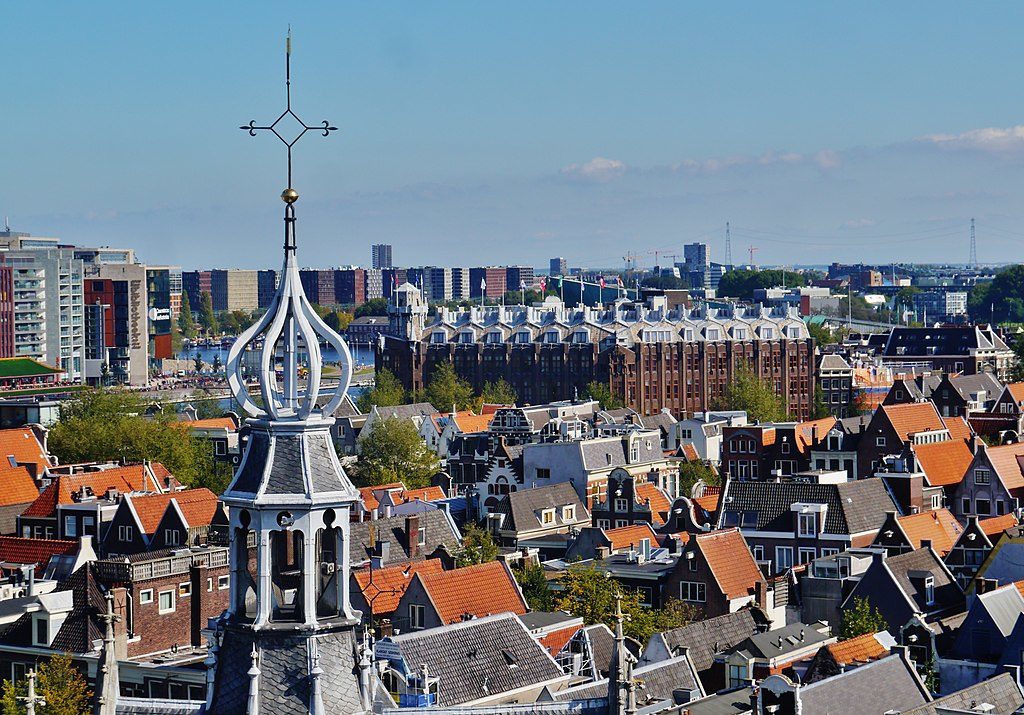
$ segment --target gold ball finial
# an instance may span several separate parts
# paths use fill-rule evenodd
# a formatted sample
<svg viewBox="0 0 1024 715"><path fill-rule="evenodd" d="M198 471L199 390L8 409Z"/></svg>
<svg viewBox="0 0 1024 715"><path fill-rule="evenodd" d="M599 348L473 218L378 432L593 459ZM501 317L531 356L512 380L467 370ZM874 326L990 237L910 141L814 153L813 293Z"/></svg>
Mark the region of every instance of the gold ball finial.
<svg viewBox="0 0 1024 715"><path fill-rule="evenodd" d="M281 195L281 199L286 203L291 204L295 202L299 197L298 192L292 188L286 188Z"/></svg>

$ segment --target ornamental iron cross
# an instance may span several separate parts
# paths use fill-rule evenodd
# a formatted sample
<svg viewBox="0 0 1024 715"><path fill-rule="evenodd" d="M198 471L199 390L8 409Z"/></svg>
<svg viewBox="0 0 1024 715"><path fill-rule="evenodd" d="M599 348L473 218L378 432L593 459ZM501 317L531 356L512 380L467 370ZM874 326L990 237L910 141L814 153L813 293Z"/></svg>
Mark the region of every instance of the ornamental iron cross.
<svg viewBox="0 0 1024 715"><path fill-rule="evenodd" d="M310 126L304 123L291 108L290 83L290 69L291 37L289 28L286 43L286 109L268 126L257 126L254 119L239 128L248 132L250 136L256 137L257 130L271 131L287 148L287 188L292 189L292 147L309 131L320 131L324 137L329 136L330 132L337 131L337 127L330 125L329 121L323 120L322 125Z"/></svg>

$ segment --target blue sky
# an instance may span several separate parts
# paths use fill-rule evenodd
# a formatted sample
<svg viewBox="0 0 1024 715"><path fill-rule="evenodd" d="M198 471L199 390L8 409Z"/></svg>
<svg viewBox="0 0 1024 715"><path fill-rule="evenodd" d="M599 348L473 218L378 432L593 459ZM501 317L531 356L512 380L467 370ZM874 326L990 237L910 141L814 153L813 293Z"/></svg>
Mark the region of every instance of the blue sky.
<svg viewBox="0 0 1024 715"><path fill-rule="evenodd" d="M566 255L574 265L616 267L627 249L653 264L653 251L680 253L684 241L708 240L714 260L722 259L724 223L732 222L735 261L753 244L761 263L967 259L968 220L976 216L980 261L1019 261L1024 238L1024 44L1024 4L832 3L545 2L467 3L52 3L23 3L6 8L0 143L0 210L17 229L85 244L135 246L143 260L195 267L262 267L278 261L284 153L269 137L250 138L236 127L273 118L283 106L283 34L292 23L295 108L309 124L328 118L341 129L329 139L307 138L296 148L300 256L305 265L367 264L370 242L389 241L401 264L527 263L541 266L552 255Z"/></svg>

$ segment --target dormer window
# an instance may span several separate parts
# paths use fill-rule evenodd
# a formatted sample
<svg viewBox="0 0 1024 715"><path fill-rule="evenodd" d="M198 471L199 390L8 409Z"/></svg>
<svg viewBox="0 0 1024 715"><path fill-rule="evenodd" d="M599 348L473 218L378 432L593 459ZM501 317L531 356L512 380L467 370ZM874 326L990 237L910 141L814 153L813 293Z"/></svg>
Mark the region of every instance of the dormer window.
<svg viewBox="0 0 1024 715"><path fill-rule="evenodd" d="M541 513L541 521L542 525L550 525L554 523L555 519L555 510L552 508L548 509L544 509Z"/></svg>
<svg viewBox="0 0 1024 715"><path fill-rule="evenodd" d="M440 331L436 331L431 334L431 344L445 344L447 341L447 337L445 333Z"/></svg>
<svg viewBox="0 0 1024 715"><path fill-rule="evenodd" d="M562 511L562 522L570 522L576 520L575 506L563 506Z"/></svg>
<svg viewBox="0 0 1024 715"><path fill-rule="evenodd" d="M515 338L515 342L519 344L529 344L532 340L530 332L525 331L521 331L516 333Z"/></svg>
<svg viewBox="0 0 1024 715"><path fill-rule="evenodd" d="M762 339L766 340L770 340L774 339L774 329L770 327L761 327L761 335Z"/></svg>
<svg viewBox="0 0 1024 715"><path fill-rule="evenodd" d="M686 328L683 333L685 341L693 341L694 337L694 331L690 328Z"/></svg>
<svg viewBox="0 0 1024 715"><path fill-rule="evenodd" d="M736 340L747 340L747 332L746 328L733 328L733 338Z"/></svg>
<svg viewBox="0 0 1024 715"><path fill-rule="evenodd" d="M466 331L459 334L459 342L462 344L473 344L475 341L475 337L473 333L469 331Z"/></svg>
<svg viewBox="0 0 1024 715"><path fill-rule="evenodd" d="M560 342L561 338L559 332L554 330L545 332L544 337L544 342L548 344L556 344Z"/></svg>
<svg viewBox="0 0 1024 715"><path fill-rule="evenodd" d="M118 540L122 542L131 542L133 539L133 527L130 525L120 525L118 528Z"/></svg>
<svg viewBox="0 0 1024 715"><path fill-rule="evenodd" d="M928 575L924 580L924 587L925 601L926 605L934 605L935 601L934 586L934 577Z"/></svg>
<svg viewBox="0 0 1024 715"><path fill-rule="evenodd" d="M587 344L590 340L590 336L588 332L584 331L578 331L573 334L573 342L576 344Z"/></svg>
<svg viewBox="0 0 1024 715"><path fill-rule="evenodd" d="M720 340L720 330L716 328L708 328L706 331L706 340L711 341L716 341Z"/></svg>
<svg viewBox="0 0 1024 715"><path fill-rule="evenodd" d="M503 337L501 333L497 331L493 331L486 334L486 342L489 344L499 344L503 342Z"/></svg>
<svg viewBox="0 0 1024 715"><path fill-rule="evenodd" d="M799 339L801 336L801 332L799 327L796 326L792 326L787 329L789 339Z"/></svg>
<svg viewBox="0 0 1024 715"><path fill-rule="evenodd" d="M33 645L45 647L50 646L49 633L49 618L44 614L37 614L34 619Z"/></svg>
<svg viewBox="0 0 1024 715"><path fill-rule="evenodd" d="M803 537L813 537L817 536L817 513L798 513L798 536Z"/></svg>

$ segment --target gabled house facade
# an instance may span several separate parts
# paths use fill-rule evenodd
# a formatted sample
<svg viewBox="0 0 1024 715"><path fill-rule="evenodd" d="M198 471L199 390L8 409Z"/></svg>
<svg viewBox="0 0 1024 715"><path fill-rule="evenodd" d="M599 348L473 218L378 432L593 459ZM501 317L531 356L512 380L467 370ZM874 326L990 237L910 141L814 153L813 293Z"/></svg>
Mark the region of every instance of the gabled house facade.
<svg viewBox="0 0 1024 715"><path fill-rule="evenodd" d="M962 520L975 515L981 518L1006 514L1018 508L1019 500L1024 494L1024 468L1021 463L1024 453L1024 444L1020 443L991 447L979 443L965 477L955 489L951 503L954 514Z"/></svg>
<svg viewBox="0 0 1024 715"><path fill-rule="evenodd" d="M664 589L668 595L690 604L695 609L698 618L708 618L735 612L753 603L763 609L769 608L767 583L738 528L732 528L691 536L682 548L682 552L674 568L665 580Z"/></svg>

